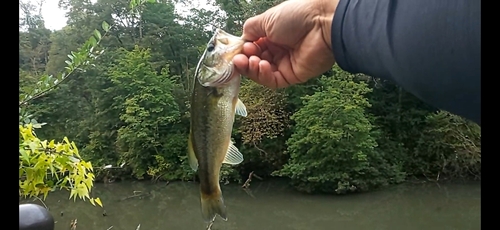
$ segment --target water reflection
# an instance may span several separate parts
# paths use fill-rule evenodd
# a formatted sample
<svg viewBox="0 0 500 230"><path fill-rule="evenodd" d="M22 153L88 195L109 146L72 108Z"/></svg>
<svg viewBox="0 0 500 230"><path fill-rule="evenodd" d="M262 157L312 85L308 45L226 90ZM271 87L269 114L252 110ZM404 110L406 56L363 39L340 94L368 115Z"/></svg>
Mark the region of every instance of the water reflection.
<svg viewBox="0 0 500 230"><path fill-rule="evenodd" d="M252 183L251 190L252 196L236 185L223 186L223 191L228 210L228 222L217 220L211 230L267 230L289 229L293 230L368 229L445 230L449 229L466 230L480 229L480 183L440 184L428 183L396 186L373 192L346 196L306 195L294 192L282 181ZM93 193L104 201L106 216L103 216L103 209L79 201L75 202L68 200L69 194L63 193L53 193L47 199L47 204L56 221L56 230L67 230L72 219L78 218L78 230L105 230L113 226L112 230L125 229L135 229L140 224L142 229L150 230L177 229L206 229L200 213L198 184L191 182L180 182L167 185L163 183L153 184L146 182L128 182L109 184L97 184Z"/></svg>

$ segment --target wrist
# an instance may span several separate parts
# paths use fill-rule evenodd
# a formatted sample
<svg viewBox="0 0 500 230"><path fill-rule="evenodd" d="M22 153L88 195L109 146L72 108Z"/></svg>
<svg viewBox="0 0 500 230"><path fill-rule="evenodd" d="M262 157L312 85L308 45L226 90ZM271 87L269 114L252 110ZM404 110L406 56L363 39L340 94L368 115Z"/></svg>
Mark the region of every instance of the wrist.
<svg viewBox="0 0 500 230"><path fill-rule="evenodd" d="M338 4L340 0L316 0L320 11L320 14L318 18L318 22L321 28L323 40L327 45L330 50L332 50L331 37L332 22Z"/></svg>

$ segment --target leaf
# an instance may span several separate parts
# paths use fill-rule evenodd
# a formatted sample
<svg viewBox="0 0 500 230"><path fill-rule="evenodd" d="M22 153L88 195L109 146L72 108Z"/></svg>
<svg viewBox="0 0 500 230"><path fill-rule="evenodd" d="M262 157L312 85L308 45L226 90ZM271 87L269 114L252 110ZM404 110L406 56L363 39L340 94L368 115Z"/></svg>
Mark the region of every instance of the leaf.
<svg viewBox="0 0 500 230"><path fill-rule="evenodd" d="M27 164L31 163L30 162L30 159L27 153L24 149L20 149L19 151L21 155L21 159Z"/></svg>
<svg viewBox="0 0 500 230"><path fill-rule="evenodd" d="M89 192L87 186L86 186L83 184L79 184L77 187L77 193L79 197L80 198L84 200L86 199L84 198L90 198L89 196Z"/></svg>
<svg viewBox="0 0 500 230"><path fill-rule="evenodd" d="M78 149L74 142L71 142L71 146L73 150L73 153L79 158L81 158L81 155L80 157Z"/></svg>
<svg viewBox="0 0 500 230"><path fill-rule="evenodd" d="M47 196L49 191L50 191L50 187L46 187L42 189L41 190L43 194L43 199L45 200Z"/></svg>
<svg viewBox="0 0 500 230"><path fill-rule="evenodd" d="M74 198L74 201L76 201L76 191L77 193L76 189L71 189L70 195L69 199Z"/></svg>
<svg viewBox="0 0 500 230"><path fill-rule="evenodd" d="M101 198L95 198L95 202L100 206L103 207L102 203L100 199Z"/></svg>
<svg viewBox="0 0 500 230"><path fill-rule="evenodd" d="M56 174L55 173L54 165L52 164L51 163L49 167L50 167L51 176L52 175Z"/></svg>
<svg viewBox="0 0 500 230"><path fill-rule="evenodd" d="M133 9L137 6L137 0L131 0L129 4L129 6L132 10Z"/></svg>
<svg viewBox="0 0 500 230"><path fill-rule="evenodd" d="M101 39L101 34L98 30L94 30L94 35L98 41L99 40Z"/></svg>
<svg viewBox="0 0 500 230"><path fill-rule="evenodd" d="M51 140L48 145L49 148L54 148L55 147L55 143L54 142L56 141L52 140Z"/></svg>
<svg viewBox="0 0 500 230"><path fill-rule="evenodd" d="M38 145L34 142L30 142L29 145L29 147L32 153L35 153L37 146Z"/></svg>
<svg viewBox="0 0 500 230"><path fill-rule="evenodd" d="M93 37L88 38L90 39L88 40L91 46L92 48L92 46L96 46L97 45L97 41L95 37L91 36Z"/></svg>
<svg viewBox="0 0 500 230"><path fill-rule="evenodd" d="M102 29L106 32L110 31L109 30L109 24L105 21L103 21L102 24Z"/></svg>
<svg viewBox="0 0 500 230"><path fill-rule="evenodd" d="M91 204L95 206L94 198L92 198L89 200Z"/></svg>

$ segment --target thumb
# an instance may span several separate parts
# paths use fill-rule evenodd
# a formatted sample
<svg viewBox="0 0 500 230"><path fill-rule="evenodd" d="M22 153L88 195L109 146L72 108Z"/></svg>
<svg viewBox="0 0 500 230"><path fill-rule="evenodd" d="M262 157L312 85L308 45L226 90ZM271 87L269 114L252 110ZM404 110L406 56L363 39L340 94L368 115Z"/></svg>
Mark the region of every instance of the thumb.
<svg viewBox="0 0 500 230"><path fill-rule="evenodd" d="M243 39L247 41L256 41L260 38L262 37L266 37L265 25L264 14L261 14L250 18L246 20L243 26L242 40Z"/></svg>

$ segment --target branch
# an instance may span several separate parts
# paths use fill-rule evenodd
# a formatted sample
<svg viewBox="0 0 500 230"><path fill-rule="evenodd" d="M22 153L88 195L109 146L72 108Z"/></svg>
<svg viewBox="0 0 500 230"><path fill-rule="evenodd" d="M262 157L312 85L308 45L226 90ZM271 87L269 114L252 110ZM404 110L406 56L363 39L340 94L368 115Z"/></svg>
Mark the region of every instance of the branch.
<svg viewBox="0 0 500 230"><path fill-rule="evenodd" d="M144 197L149 196L152 194L148 192L149 193L143 193L139 191L134 191L134 195L128 196L129 197L125 197L119 200L122 201L129 199L138 197L140 198ZM138 193L140 194L137 194Z"/></svg>
<svg viewBox="0 0 500 230"><path fill-rule="evenodd" d="M72 230L76 230L77 224L77 219L73 220L70 222L70 229Z"/></svg>
<svg viewBox="0 0 500 230"><path fill-rule="evenodd" d="M47 210L49 210L47 206L46 205L43 200L36 196L34 197L35 199L33 200L39 200Z"/></svg>
<svg viewBox="0 0 500 230"><path fill-rule="evenodd" d="M252 143L257 150L258 150L262 153L264 153L264 156L268 156L268 153L264 150L258 147L255 142L252 142Z"/></svg>
<svg viewBox="0 0 500 230"><path fill-rule="evenodd" d="M251 180L254 172L252 172L254 171L250 172L248 178L242 186L242 188L248 188L250 185Z"/></svg>
<svg viewBox="0 0 500 230"><path fill-rule="evenodd" d="M94 48L98 46L102 40L103 35L102 37L99 31L95 30L93 35L78 49L76 55L71 51L71 55L67 55L70 57L71 61L65 61L69 65L65 68L69 71L65 74L61 74L60 79L56 79L53 84L44 90L35 94L31 96L27 95L25 99L19 102L19 106L27 105L31 101L37 99L44 96L62 83L66 81L76 70L81 69L80 67L90 64L90 57L96 59L103 53L93 56L92 52ZM104 36L106 36L110 29L107 23L103 22L103 30L105 31ZM50 80L54 76L48 75L46 80L39 81L37 84L50 84L47 82L42 82ZM78 59L80 55L83 56L81 60ZM74 59L76 63L73 67L73 59Z"/></svg>
<svg viewBox="0 0 500 230"><path fill-rule="evenodd" d="M260 180L264 180L263 179L255 174L254 175L254 171L252 171L251 173L250 171L248 178L242 186L242 188L244 188L245 189L250 187L250 183L252 180L252 178L256 178Z"/></svg>
<svg viewBox="0 0 500 230"><path fill-rule="evenodd" d="M31 101L39 98L43 96L44 96L62 83L66 81L72 73L73 73L76 68L71 71L60 81L59 81L48 88L47 89L28 98L23 101L19 102L19 106L23 106L26 105Z"/></svg>

